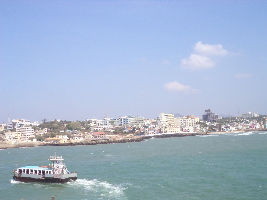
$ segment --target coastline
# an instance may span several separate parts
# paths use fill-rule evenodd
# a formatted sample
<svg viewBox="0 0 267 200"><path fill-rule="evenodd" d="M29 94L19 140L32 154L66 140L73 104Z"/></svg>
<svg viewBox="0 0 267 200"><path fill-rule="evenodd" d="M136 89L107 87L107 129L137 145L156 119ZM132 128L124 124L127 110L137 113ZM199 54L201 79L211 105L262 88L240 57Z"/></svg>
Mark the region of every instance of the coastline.
<svg viewBox="0 0 267 200"><path fill-rule="evenodd" d="M108 144L122 143L135 142L141 142L148 139L154 138L158 138L177 137L181 137L190 136L203 135L201 134L192 133L188 134L168 134L151 136L136 136L132 138L128 138L113 140L100 140L102 139L96 140L91 140L78 142L58 143L54 143L34 142L29 142L17 143L11 144L3 142L1 143L0 141L0 150L12 148L25 148L43 146L68 146L85 145L89 145Z"/></svg>
<svg viewBox="0 0 267 200"><path fill-rule="evenodd" d="M137 136L130 138L119 139L107 140L109 139L90 140L78 142L59 143L55 143L35 142L28 142L16 143L12 144L4 142L0 142L0 150L2 150L12 148L26 148L42 146L69 146L84 145L88 145L109 144L121 143L136 142L141 142L148 139L155 138L159 138L180 137L192 136L203 135L215 135L232 134L246 132L250 132L267 131L267 129L262 129L258 130L253 129L253 130L236 131L228 132L218 132L198 133L191 133L183 134L179 133L171 134L153 135L143 136Z"/></svg>
<svg viewBox="0 0 267 200"><path fill-rule="evenodd" d="M249 129L245 130L231 131L226 131L212 132L208 132L207 135L218 135L222 134L220 135L227 134L233 134L240 133L251 132L266 131L267 131L267 129Z"/></svg>

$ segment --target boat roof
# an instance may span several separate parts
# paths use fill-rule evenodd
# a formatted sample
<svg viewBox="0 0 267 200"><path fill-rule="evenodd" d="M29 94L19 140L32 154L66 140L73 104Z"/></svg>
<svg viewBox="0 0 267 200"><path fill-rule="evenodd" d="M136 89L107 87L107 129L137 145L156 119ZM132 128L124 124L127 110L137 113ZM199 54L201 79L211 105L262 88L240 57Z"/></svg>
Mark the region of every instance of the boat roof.
<svg viewBox="0 0 267 200"><path fill-rule="evenodd" d="M50 168L38 166L25 166L23 167L18 168L21 169L27 169L40 170L53 170Z"/></svg>

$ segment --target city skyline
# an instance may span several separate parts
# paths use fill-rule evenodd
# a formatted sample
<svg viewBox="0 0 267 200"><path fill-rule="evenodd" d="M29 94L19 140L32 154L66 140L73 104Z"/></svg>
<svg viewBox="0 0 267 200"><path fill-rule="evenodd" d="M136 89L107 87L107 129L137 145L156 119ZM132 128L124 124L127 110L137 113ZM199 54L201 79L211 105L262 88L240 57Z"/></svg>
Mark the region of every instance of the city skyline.
<svg viewBox="0 0 267 200"><path fill-rule="evenodd" d="M187 1L144 1L125 2L121 1L78 1L74 2L56 1L39 2L21 1L0 1L0 23L2 28L0 32L0 75L0 121L7 121L7 118L25 118L31 120L54 119L79 120L89 118L100 118L104 116L116 116L131 115L149 117L156 117L160 112L202 115L205 109L209 108L219 115L240 114L248 112L267 113L265 104L267 97L264 88L267 60L265 54L267 47L267 29L266 14L267 3L263 1L218 2L204 1L199 2Z"/></svg>
<svg viewBox="0 0 267 200"><path fill-rule="evenodd" d="M165 113L163 112L159 113L155 116L149 117L138 115L132 115L128 114L115 116L111 116L93 117L89 117L82 119L72 119L74 120L66 119L62 119L56 118L54 119L44 118L40 120L36 119L26 119L22 117L18 118L12 118L8 117L6 121L1 121L2 125L7 124L5 123L10 123L14 120L23 120L41 123L45 122L54 121L83 121L94 120L111 119L130 118L141 118L145 120L146 119L159 119L162 114L170 114L174 116L175 117L193 117L200 118L198 119L205 121L209 121L205 118L204 120L204 115L206 115L208 111L209 112L217 116L217 119L228 118L235 117L239 118L246 117L250 118L262 116L263 117L267 115L265 114L261 114L254 112L239 113L238 115L232 115L230 114L226 115L222 115L215 113L213 113L211 109L205 109L202 114L190 114L172 113Z"/></svg>

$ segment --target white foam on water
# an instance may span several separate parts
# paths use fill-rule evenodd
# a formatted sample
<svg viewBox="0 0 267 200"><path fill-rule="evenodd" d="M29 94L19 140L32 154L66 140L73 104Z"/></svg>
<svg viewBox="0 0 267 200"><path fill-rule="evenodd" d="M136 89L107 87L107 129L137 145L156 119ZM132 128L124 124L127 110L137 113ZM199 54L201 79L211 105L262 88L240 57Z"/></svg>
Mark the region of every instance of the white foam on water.
<svg viewBox="0 0 267 200"><path fill-rule="evenodd" d="M258 134L262 135L266 135L267 133L267 132L258 132Z"/></svg>
<svg viewBox="0 0 267 200"><path fill-rule="evenodd" d="M100 181L96 179L89 180L85 179L77 179L76 181L70 182L67 184L73 187L83 188L84 190L88 191L92 191L98 193L102 196L112 197L116 197L124 195L124 191L126 188L119 185L114 185L109 183L105 181Z"/></svg>
<svg viewBox="0 0 267 200"><path fill-rule="evenodd" d="M215 134L213 135L196 135L199 137L207 137L220 136L216 134Z"/></svg>
<svg viewBox="0 0 267 200"><path fill-rule="evenodd" d="M246 136L251 135L256 133L254 132L243 132L245 133L236 134L239 136Z"/></svg>
<svg viewBox="0 0 267 200"><path fill-rule="evenodd" d="M10 182L12 184L16 184L25 183L23 182L17 181L13 179L11 179Z"/></svg>

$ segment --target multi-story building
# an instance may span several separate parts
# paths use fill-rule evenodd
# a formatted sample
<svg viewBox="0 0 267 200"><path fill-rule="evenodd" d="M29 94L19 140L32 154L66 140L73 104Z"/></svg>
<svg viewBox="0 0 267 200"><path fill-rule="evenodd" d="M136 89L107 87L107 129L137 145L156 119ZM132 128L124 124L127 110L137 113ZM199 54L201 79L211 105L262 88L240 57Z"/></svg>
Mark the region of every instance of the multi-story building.
<svg viewBox="0 0 267 200"><path fill-rule="evenodd" d="M129 116L121 116L123 117L119 117L117 120L117 125L122 126L126 126L130 124L131 124L132 120L133 122L133 117Z"/></svg>
<svg viewBox="0 0 267 200"><path fill-rule="evenodd" d="M25 126L31 126L32 124L29 120L21 119L15 119L13 120L7 124L7 130L10 130Z"/></svg>
<svg viewBox="0 0 267 200"><path fill-rule="evenodd" d="M24 126L16 128L16 133L20 135L20 140L28 140L35 137L34 133L34 129L30 126Z"/></svg>
<svg viewBox="0 0 267 200"><path fill-rule="evenodd" d="M161 133L178 133L180 132L180 128L179 123L174 123L176 122L173 114L161 113L160 112L159 120L159 124L161 129Z"/></svg>
<svg viewBox="0 0 267 200"><path fill-rule="evenodd" d="M171 125L170 126L166 126L162 127L161 132L164 133L180 133L181 131L180 127L179 126Z"/></svg>
<svg viewBox="0 0 267 200"><path fill-rule="evenodd" d="M181 127L195 127L198 122L199 122L199 118L198 117L190 116L183 116L185 117L175 118L175 122L177 126L178 125Z"/></svg>
<svg viewBox="0 0 267 200"><path fill-rule="evenodd" d="M117 120L117 125L122 126L137 126L144 125L144 120L146 119L142 117L126 116L122 116L124 117L119 117Z"/></svg>
<svg viewBox="0 0 267 200"><path fill-rule="evenodd" d="M174 118L174 124L179 127L180 127L181 130L185 132L193 132L196 127L197 123L199 122L199 118L198 117L190 116L186 116L182 117Z"/></svg>
<svg viewBox="0 0 267 200"><path fill-rule="evenodd" d="M137 127L140 127L144 125L145 123L145 118L143 117L132 117L131 122L130 120L130 125Z"/></svg>
<svg viewBox="0 0 267 200"><path fill-rule="evenodd" d="M208 110L205 110L205 114L202 116L204 121L207 121L212 122L217 120L218 119L218 115L214 113L212 113L210 109L206 109Z"/></svg>
<svg viewBox="0 0 267 200"><path fill-rule="evenodd" d="M162 127L163 125L163 127L166 126L164 127L168 126L172 126L176 125L174 123L174 116L173 114L161 113L160 112L159 121Z"/></svg>
<svg viewBox="0 0 267 200"><path fill-rule="evenodd" d="M243 116L241 117L246 118L252 118L259 117L259 114L258 113L250 112L249 112L241 115Z"/></svg>
<svg viewBox="0 0 267 200"><path fill-rule="evenodd" d="M6 124L0 124L0 131L4 131L6 127Z"/></svg>

